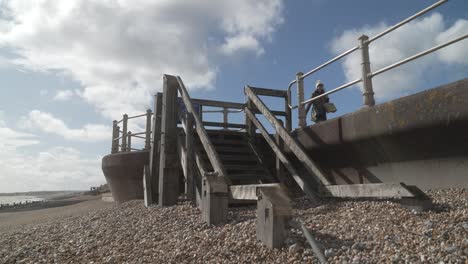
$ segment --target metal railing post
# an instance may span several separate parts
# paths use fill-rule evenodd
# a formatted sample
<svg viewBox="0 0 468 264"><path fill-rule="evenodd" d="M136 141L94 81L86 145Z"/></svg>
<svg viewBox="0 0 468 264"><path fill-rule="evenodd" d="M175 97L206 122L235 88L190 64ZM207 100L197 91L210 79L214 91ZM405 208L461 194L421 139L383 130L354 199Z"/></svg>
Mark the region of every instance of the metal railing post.
<svg viewBox="0 0 468 264"><path fill-rule="evenodd" d="M127 150L127 151L131 151L131 141L132 133L133 132L129 131L127 137L128 135Z"/></svg>
<svg viewBox="0 0 468 264"><path fill-rule="evenodd" d="M291 92L288 88L287 93L287 95L285 99L285 111L286 115L285 119L286 123L286 130L289 132L293 131L292 130L292 110L290 107L291 103Z"/></svg>
<svg viewBox="0 0 468 264"><path fill-rule="evenodd" d="M299 127L304 127L307 125L306 120L305 106L301 103L304 101L304 84L303 73L299 71L296 75L297 86L298 106L298 111Z"/></svg>
<svg viewBox="0 0 468 264"><path fill-rule="evenodd" d="M364 88L363 96L364 106L374 106L375 104L373 88L372 81L370 64L369 51L369 39L367 35L362 35L359 39L359 46L361 50L361 57L362 61L361 65L362 73L363 88Z"/></svg>
<svg viewBox="0 0 468 264"><path fill-rule="evenodd" d="M223 107L223 129L226 130L228 129L227 124L228 126L228 109L225 107Z"/></svg>
<svg viewBox="0 0 468 264"><path fill-rule="evenodd" d="M128 115L124 113L122 123L123 123L122 128L122 142L121 151L123 152L127 151L127 129Z"/></svg>
<svg viewBox="0 0 468 264"><path fill-rule="evenodd" d="M117 121L115 120L114 119L113 124L112 139L111 152L112 154L118 152L118 130Z"/></svg>
<svg viewBox="0 0 468 264"><path fill-rule="evenodd" d="M151 144L151 130L152 116L152 112L149 108L146 113L146 130L145 141L145 145L144 150L150 150Z"/></svg>

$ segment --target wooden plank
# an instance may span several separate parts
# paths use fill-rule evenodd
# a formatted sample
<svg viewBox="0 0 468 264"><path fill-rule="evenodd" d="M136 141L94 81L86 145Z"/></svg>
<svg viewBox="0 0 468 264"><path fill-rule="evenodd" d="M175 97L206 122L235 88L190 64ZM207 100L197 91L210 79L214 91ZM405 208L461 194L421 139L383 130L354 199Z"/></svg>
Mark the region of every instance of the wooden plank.
<svg viewBox="0 0 468 264"><path fill-rule="evenodd" d="M292 164L271 137L265 128L250 110L246 107L245 112L247 116L258 129L277 156L281 160L283 164L289 172L301 189L310 197L315 198L314 190L313 190L310 185L301 178Z"/></svg>
<svg viewBox="0 0 468 264"><path fill-rule="evenodd" d="M158 203L159 193L159 181L160 159L160 149L161 137L162 107L162 103L163 93L157 93L154 98L154 111L152 129L152 134L153 142L151 143L149 164L150 176L150 180L151 190L148 189L147 192L151 197L147 197L147 206L149 205Z"/></svg>
<svg viewBox="0 0 468 264"><path fill-rule="evenodd" d="M245 124L241 124L229 123L226 124L222 122L214 122L204 121L203 124L206 127L221 127L236 128L240 128L242 129L246 127Z"/></svg>
<svg viewBox="0 0 468 264"><path fill-rule="evenodd" d="M276 183L272 183L268 184L261 184L239 185L235 185L229 186L230 191L230 195L233 199L242 200L256 200L258 199L257 194L257 188L260 187L273 187L280 186L280 184Z"/></svg>
<svg viewBox="0 0 468 264"><path fill-rule="evenodd" d="M245 92L248 97L253 103L261 112L273 126L279 135L285 142L285 143L289 148L303 164L307 170L316 180L324 185L330 185L329 181L321 170L318 165L313 162L299 143L293 138L289 134L281 125L276 118L268 109L261 99L253 93L249 86L245 86Z"/></svg>
<svg viewBox="0 0 468 264"><path fill-rule="evenodd" d="M198 115L194 114L195 112L189 95L186 89L184 84L179 76L176 76L177 80L179 84L179 90L182 96L182 99L189 113L192 113L193 119L195 123L196 131L208 157L213 167L218 174L218 176L224 178L226 184L230 184L230 180L226 177L226 173L223 167L216 151L214 147L210 141L207 133Z"/></svg>
<svg viewBox="0 0 468 264"><path fill-rule="evenodd" d="M339 185L334 185L324 186L321 191L322 195L332 197L341 197L350 198L365 197L363 198L385 197L389 198L392 197L398 198L407 197L415 197L415 195L402 184L398 183L393 184L389 183L375 183L373 184L361 184Z"/></svg>
<svg viewBox="0 0 468 264"><path fill-rule="evenodd" d="M270 110L270 114L271 113L275 116L285 116L285 117L287 116L286 112L282 111ZM256 114L262 114L259 110L255 108L252 110L252 108L249 108Z"/></svg>
<svg viewBox="0 0 468 264"><path fill-rule="evenodd" d="M265 164L264 160L262 156L255 146L249 142L248 145L250 148L255 157L258 164L262 167L264 172L265 172L266 176L265 178L267 178L269 182L274 183L272 182L277 182L277 181L271 174L269 170L265 168ZM260 181L263 183L266 183L262 181Z"/></svg>
<svg viewBox="0 0 468 264"><path fill-rule="evenodd" d="M193 130L193 119L190 114L186 113L185 120L185 155L185 166L186 176L185 187L187 198L193 201L195 200L194 173L193 171L194 159L193 161L194 152L193 147L194 143Z"/></svg>
<svg viewBox="0 0 468 264"><path fill-rule="evenodd" d="M196 103L200 105L206 106L217 107L223 107L237 109L243 109L245 105L242 103L231 102L221 101L209 100L201 99L197 99L194 98L192 99L192 103Z"/></svg>
<svg viewBox="0 0 468 264"><path fill-rule="evenodd" d="M265 88L255 87L251 87L250 85L250 87L256 95L264 96L279 97L286 98L287 96L287 91L285 90L281 90Z"/></svg>

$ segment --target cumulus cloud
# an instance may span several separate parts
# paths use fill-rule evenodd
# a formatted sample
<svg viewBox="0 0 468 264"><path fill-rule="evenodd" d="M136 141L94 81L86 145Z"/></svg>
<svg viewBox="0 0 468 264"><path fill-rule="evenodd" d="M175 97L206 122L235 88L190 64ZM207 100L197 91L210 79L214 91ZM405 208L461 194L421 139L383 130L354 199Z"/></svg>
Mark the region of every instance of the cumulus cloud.
<svg viewBox="0 0 468 264"><path fill-rule="evenodd" d="M76 149L63 147L54 147L35 154L28 153L21 151L10 151L0 148L0 180L2 183L0 186L0 192L16 192L37 190L85 190L92 186L96 186L105 182L104 178L100 168L100 157L89 159L83 158L81 154Z"/></svg>
<svg viewBox="0 0 468 264"><path fill-rule="evenodd" d="M24 128L34 129L38 129L43 132L58 135L68 140L74 141L93 142L109 140L112 131L111 127L98 124L87 124L80 128L71 128L61 120L49 113L37 110L33 110L26 116L21 118L20 122L20 126Z"/></svg>
<svg viewBox="0 0 468 264"><path fill-rule="evenodd" d="M53 100L58 101L67 101L71 99L75 94L72 90L58 90L53 98Z"/></svg>
<svg viewBox="0 0 468 264"><path fill-rule="evenodd" d="M25 147L31 146L40 143L37 136L33 134L27 133L8 127L4 117L4 112L0 110L0 192L13 192L37 190L83 190L104 183L104 178L100 168L100 163L101 157L87 158L83 158L81 153L76 149L58 146L49 148L44 151L33 153L26 151Z"/></svg>
<svg viewBox="0 0 468 264"><path fill-rule="evenodd" d="M20 132L8 127L4 119L4 112L0 110L0 138L3 140L0 140L0 149L6 151L10 151L14 152L20 147L28 146L40 143L39 142L36 136L32 134L28 133Z"/></svg>
<svg viewBox="0 0 468 264"><path fill-rule="evenodd" d="M59 70L82 83L83 89L80 94L86 101L94 105L106 116L116 119L123 111L131 114L142 111L149 105L150 95L161 88L162 73L181 75L188 87L208 89L214 87L218 61L229 56L235 56L240 52L251 52L258 55L264 53L264 43L271 41L272 35L279 24L283 22L281 0L236 1L224 0L213 1L209 0L173 1L127 0L115 1L7 0L0 7L3 15L0 19L0 46L8 47L14 50L17 55L13 62L27 68L40 71Z"/></svg>
<svg viewBox="0 0 468 264"><path fill-rule="evenodd" d="M441 14L435 13L432 15L412 22L372 43L369 50L372 70L374 71L454 38L468 33L468 20L461 19L449 26ZM448 64L461 64L468 65L468 47L466 40L436 52L434 56L429 55L387 72L374 78L373 83L376 98L382 100L398 97L416 88L429 70ZM358 36L365 34L371 37L379 33L390 26L385 23L381 23L377 25L347 30L332 41L332 50L336 55L358 44ZM347 80L351 81L361 77L360 59L360 51L346 57L342 64Z"/></svg>

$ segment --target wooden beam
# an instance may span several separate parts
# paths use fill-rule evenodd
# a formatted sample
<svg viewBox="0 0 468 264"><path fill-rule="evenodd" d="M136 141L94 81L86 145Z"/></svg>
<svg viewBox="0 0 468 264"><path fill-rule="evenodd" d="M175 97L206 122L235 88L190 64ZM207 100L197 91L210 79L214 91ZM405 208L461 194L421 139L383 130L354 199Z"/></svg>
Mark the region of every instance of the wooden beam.
<svg viewBox="0 0 468 264"><path fill-rule="evenodd" d="M315 198L316 196L313 189L309 185L308 183L303 180L297 172L294 167L279 147L271 137L265 128L248 108L245 108L245 112L247 116L251 121L258 129L277 156L282 162L291 175L302 190L310 197Z"/></svg>
<svg viewBox="0 0 468 264"><path fill-rule="evenodd" d="M286 118L287 114L287 113L283 111L270 110L271 113L276 116L285 116ZM253 111L256 114L261 114L261 112L257 109L253 109L252 113Z"/></svg>
<svg viewBox="0 0 468 264"><path fill-rule="evenodd" d="M161 143L159 177L159 197L158 202L160 206L170 206L176 204L179 194L180 162L177 150L177 89L178 87L177 80L174 76L164 75L163 97L162 101L163 105L162 110L161 133L162 131Z"/></svg>
<svg viewBox="0 0 468 264"><path fill-rule="evenodd" d="M257 194L257 188L260 187L271 187L280 186L280 184L276 183L272 183L268 184L261 184L239 185L235 185L229 186L231 198L239 200L256 200L258 199Z"/></svg>
<svg viewBox="0 0 468 264"><path fill-rule="evenodd" d="M203 124L204 126L213 127L225 127L225 124L221 122L212 122L204 121ZM233 128L240 128L242 129L246 127L245 124L239 124L231 123L227 123L226 127Z"/></svg>
<svg viewBox="0 0 468 264"><path fill-rule="evenodd" d="M287 96L287 91L285 90L281 90L265 88L255 87L250 87L256 95L264 96L279 97L286 98Z"/></svg>
<svg viewBox="0 0 468 264"><path fill-rule="evenodd" d="M316 180L324 185L330 185L329 181L316 163L312 161L300 144L283 128L276 118L268 109L261 99L257 96L254 93L250 87L246 86L244 90L246 95L267 119L273 126L278 134L285 142L285 143L289 148L296 156L299 160L304 165L307 170Z"/></svg>
<svg viewBox="0 0 468 264"><path fill-rule="evenodd" d="M393 197L397 198L410 197L415 197L415 194L408 189L404 184L398 183L393 184L389 183L376 183L372 184L361 184L339 185L334 185L324 186L322 192L321 190L323 196L333 197L354 198L362 197L365 198L378 198L380 197L385 198L389 198Z"/></svg>
<svg viewBox="0 0 468 264"><path fill-rule="evenodd" d="M218 107L223 107L237 109L243 109L245 105L242 103L231 102L219 101L212 100L198 99L191 99L193 103L194 103L205 106Z"/></svg>

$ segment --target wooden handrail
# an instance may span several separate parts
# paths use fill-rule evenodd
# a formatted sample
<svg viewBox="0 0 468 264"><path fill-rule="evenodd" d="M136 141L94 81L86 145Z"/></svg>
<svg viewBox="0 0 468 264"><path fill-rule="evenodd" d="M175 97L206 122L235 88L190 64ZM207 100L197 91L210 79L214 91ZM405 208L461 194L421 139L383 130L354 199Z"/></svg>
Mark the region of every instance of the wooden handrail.
<svg viewBox="0 0 468 264"><path fill-rule="evenodd" d="M188 113L192 115L193 119L195 122L195 128L202 144L204 148L210 162L213 168L218 174L218 176L224 179L225 183L230 185L231 181L227 177L225 170L213 145L209 139L208 135L199 116L195 112L192 102L189 95L183 82L178 75L176 78L179 84L178 88L182 98L184 104L186 108Z"/></svg>
<svg viewBox="0 0 468 264"><path fill-rule="evenodd" d="M310 158L305 151L301 146L285 129L276 118L269 110L263 102L255 93L249 86L245 86L244 92L252 103L258 110L261 114L262 113L271 124L276 131L277 134L284 140L286 144L289 148L295 155L304 165L307 170L317 181L323 185L329 185L331 184L325 176L321 170Z"/></svg>

